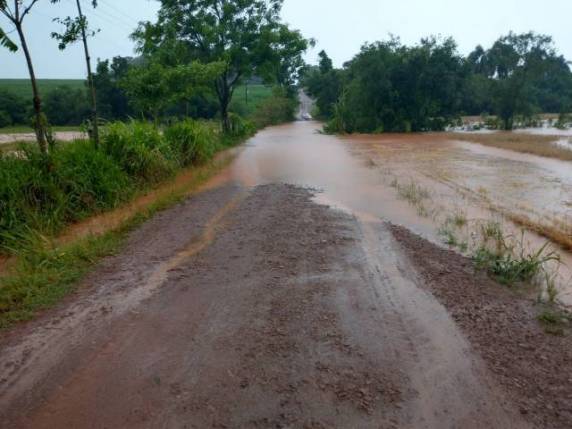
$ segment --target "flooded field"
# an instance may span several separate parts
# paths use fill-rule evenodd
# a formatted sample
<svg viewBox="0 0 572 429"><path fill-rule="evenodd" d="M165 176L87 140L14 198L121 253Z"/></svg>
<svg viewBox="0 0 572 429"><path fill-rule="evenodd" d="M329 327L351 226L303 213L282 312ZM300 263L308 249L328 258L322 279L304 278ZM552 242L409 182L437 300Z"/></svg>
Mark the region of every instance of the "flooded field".
<svg viewBox="0 0 572 429"><path fill-rule="evenodd" d="M556 283L559 290L558 299L568 305L572 305L572 270L572 255L567 251L572 235L572 169L569 162L529 155L450 139L444 134L361 136L336 137L319 134L320 124L311 122L300 122L265 130L252 139L233 165L230 175L249 185L277 182L292 183L319 189L319 201L350 211L357 217L383 219L404 226L441 245L448 245L467 255L482 244L486 232L499 233L519 251L532 252L549 242L551 250L560 254L561 264L550 263L550 283Z"/></svg>

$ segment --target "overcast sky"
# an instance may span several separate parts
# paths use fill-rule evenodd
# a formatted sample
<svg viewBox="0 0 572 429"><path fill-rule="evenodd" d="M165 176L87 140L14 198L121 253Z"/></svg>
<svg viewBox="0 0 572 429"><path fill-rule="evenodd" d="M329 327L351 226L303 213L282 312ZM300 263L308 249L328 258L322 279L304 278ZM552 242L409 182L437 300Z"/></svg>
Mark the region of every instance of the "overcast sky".
<svg viewBox="0 0 572 429"><path fill-rule="evenodd" d="M391 0L284 0L283 19L293 27L301 30L306 37L314 37L318 43L315 50L308 53L307 61L315 63L318 50L325 49L338 67L352 57L364 42L386 39L390 33L401 37L403 43L411 44L428 35L452 36L457 40L461 52L467 54L478 44L489 46L501 35L510 31L523 32L531 30L552 35L560 52L572 60L572 0L478 0ZM48 36L58 26L50 21L57 9L60 15L74 14L74 0L62 0L62 5L55 8L46 0L41 0L24 24L29 34L29 43L38 76L42 78L82 78L85 74L80 46L74 46L64 53L59 52L55 42ZM88 10L92 24L102 30L91 43L92 57L104 59L119 55L133 55L133 44L128 37L140 20L154 20L158 7L158 2L153 0L99 0L100 5L95 12ZM0 78L15 78L28 77L22 53L12 54L0 47ZM8 32L11 28L5 19L0 18L0 25ZM87 8L88 0L81 0Z"/></svg>

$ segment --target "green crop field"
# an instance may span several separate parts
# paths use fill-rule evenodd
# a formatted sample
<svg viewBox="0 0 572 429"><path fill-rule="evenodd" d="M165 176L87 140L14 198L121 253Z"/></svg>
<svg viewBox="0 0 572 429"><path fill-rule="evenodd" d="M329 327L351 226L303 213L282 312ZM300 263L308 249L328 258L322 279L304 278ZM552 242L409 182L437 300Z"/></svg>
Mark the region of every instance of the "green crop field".
<svg viewBox="0 0 572 429"><path fill-rule="evenodd" d="M22 97L32 99L32 90L30 82L28 79L0 79L0 90L5 90L10 91ZM62 86L66 86L74 88L85 88L84 80L78 79L39 79L38 82L40 90L44 95L55 88Z"/></svg>
<svg viewBox="0 0 572 429"><path fill-rule="evenodd" d="M243 85L237 87L233 95L232 105L238 113L245 115L252 113L264 99L269 98L272 94L272 88L269 86L258 84L252 84L247 86Z"/></svg>

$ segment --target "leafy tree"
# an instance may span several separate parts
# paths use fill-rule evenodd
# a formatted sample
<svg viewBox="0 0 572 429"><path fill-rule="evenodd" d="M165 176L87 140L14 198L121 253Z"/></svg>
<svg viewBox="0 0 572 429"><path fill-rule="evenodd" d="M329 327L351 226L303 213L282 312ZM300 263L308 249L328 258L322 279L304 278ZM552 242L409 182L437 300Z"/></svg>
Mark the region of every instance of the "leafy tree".
<svg viewBox="0 0 572 429"><path fill-rule="evenodd" d="M520 115L528 117L541 110L562 109L569 108L572 88L572 76L569 68L564 58L556 54L551 37L530 32L522 34L511 33L498 39L490 49L482 54L482 63L487 65L477 72L491 80L492 96L496 112L502 120L505 129L512 129L515 115Z"/></svg>
<svg viewBox="0 0 572 429"><path fill-rule="evenodd" d="M157 62L151 63L131 68L121 83L129 97L133 99L135 106L143 113L152 117L157 122L162 114L168 106L181 101L190 99L202 87L216 79L226 69L226 64L219 62L205 65L195 61L189 65L180 65L171 67L165 66Z"/></svg>
<svg viewBox="0 0 572 429"><path fill-rule="evenodd" d="M25 19L32 9L38 2L38 0L15 0L11 1L7 0L0 0L0 11L9 21L14 27L19 37L20 45L25 56L33 92L34 119L33 123L38 144L42 153L46 154L48 150L47 125L47 120L42 111L42 103L30 51L28 47L23 25ZM8 33L0 27L0 45L13 52L17 51L18 47L9 37Z"/></svg>
<svg viewBox="0 0 572 429"><path fill-rule="evenodd" d="M223 130L230 131L229 106L235 89L241 81L255 75L282 83L291 82L294 71L301 67L301 56L309 43L299 33L291 30L281 22L279 14L284 0L162 0L157 23L142 23L133 35L141 52L154 57L164 65L190 64L195 59L205 64L221 61L225 62L225 69L215 81L214 87L219 101Z"/></svg>
<svg viewBox="0 0 572 429"><path fill-rule="evenodd" d="M511 33L497 40L489 50L479 46L465 58L458 54L454 39L428 38L413 46L405 46L397 39L364 45L359 53L340 70L334 69L332 62L325 52L319 53L319 65L305 68L301 82L310 95L314 97L322 115L331 121L326 128L332 131L364 132L440 130L463 114L479 115L484 113L497 114L506 130L513 128L516 116L531 120L538 111L564 113L572 109L572 72L565 58L557 54L550 37L533 33L517 34Z"/></svg>
<svg viewBox="0 0 572 429"><path fill-rule="evenodd" d="M333 70L333 62L324 50L323 50L318 54L320 59L319 64L319 69L321 74L323 75Z"/></svg>
<svg viewBox="0 0 572 429"><path fill-rule="evenodd" d="M85 90L79 89L74 89L66 86L62 86L54 89L47 93L44 100L44 107L46 112L49 116L52 124L57 125L80 125L86 118L90 116L90 104Z"/></svg>
<svg viewBox="0 0 572 429"><path fill-rule="evenodd" d="M338 100L342 86L342 73L338 70L334 69L332 60L329 57L326 52L322 50L318 55L320 59L318 67L308 68L306 69L302 80L302 84L305 88L310 96L316 98L316 103L319 112L319 116L327 118L333 114L334 106Z"/></svg>
<svg viewBox="0 0 572 429"><path fill-rule="evenodd" d="M419 45L411 47L403 46L397 38L363 46L361 52L345 66L343 95L334 106L334 123L343 125L347 132L359 131L364 132L440 130L453 118L458 114L462 98L464 79L463 58L458 54L455 42L451 38L440 41L434 38L423 39Z"/></svg>
<svg viewBox="0 0 572 429"><path fill-rule="evenodd" d="M64 19L56 19L56 21L64 25L66 30L62 33L52 33L52 37L59 41L59 49L64 50L68 45L76 42L81 39L83 44L85 59L87 67L88 83L91 93L92 112L91 119L93 130L92 137L96 147L99 146L99 123L97 107L97 100L96 89L93 77L90 57L87 39L89 33L93 36L96 31L89 31L88 22L82 11L80 0L76 0L77 12L77 17L67 17ZM97 0L91 0L90 2L94 9L97 7ZM54 3L57 3L61 0L50 0Z"/></svg>
<svg viewBox="0 0 572 429"><path fill-rule="evenodd" d="M97 88L97 102L101 116L109 120L114 119L124 120L134 113L129 106L129 101L124 89L120 85L120 81L125 78L129 70L133 65L134 60L129 57L123 57L117 56L111 60L99 61L96 67L96 72L93 77L95 87Z"/></svg>

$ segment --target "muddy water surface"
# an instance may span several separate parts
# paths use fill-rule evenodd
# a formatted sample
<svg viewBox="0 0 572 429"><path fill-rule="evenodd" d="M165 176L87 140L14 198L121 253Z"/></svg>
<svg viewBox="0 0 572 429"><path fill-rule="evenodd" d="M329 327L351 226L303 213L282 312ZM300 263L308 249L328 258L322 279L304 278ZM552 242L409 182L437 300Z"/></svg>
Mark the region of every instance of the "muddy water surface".
<svg viewBox="0 0 572 429"><path fill-rule="evenodd" d="M498 223L504 232L529 251L540 248L548 239L530 231L521 236L522 227L518 220L549 225L563 234L572 234L572 169L570 163L463 142L449 140L441 134L363 136L336 137L319 134L320 124L313 122L298 122L293 124L267 129L252 139L233 165L230 175L247 185L282 182L297 184L321 190L317 200L349 211L363 220L383 219L406 227L437 243L444 244L443 230L449 230L449 237L453 235L460 251L468 252L479 243L478 231L491 222ZM560 254L564 264L550 269L558 272L559 300L572 305L572 296L570 287L572 256L555 244L552 248ZM452 227L452 219L465 219Z"/></svg>

